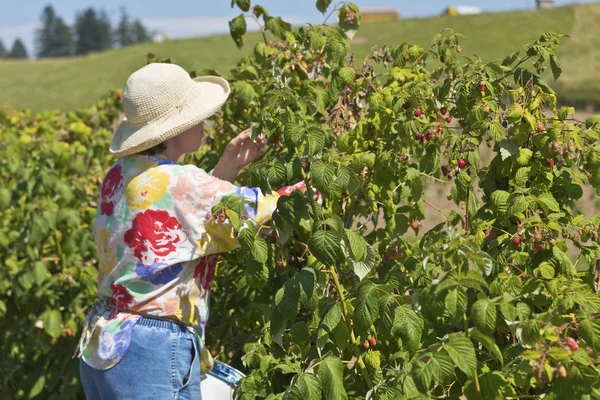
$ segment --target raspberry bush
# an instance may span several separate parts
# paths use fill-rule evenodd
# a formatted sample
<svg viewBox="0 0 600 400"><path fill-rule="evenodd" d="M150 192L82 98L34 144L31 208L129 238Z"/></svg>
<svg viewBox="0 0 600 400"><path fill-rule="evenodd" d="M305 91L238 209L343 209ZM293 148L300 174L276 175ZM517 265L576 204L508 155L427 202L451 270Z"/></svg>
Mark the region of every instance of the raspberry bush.
<svg viewBox="0 0 600 400"><path fill-rule="evenodd" d="M231 200L212 211L233 225L240 240L240 249L220 259L206 340L213 355L247 372L237 392L241 398L295 399L348 398L390 399L441 398L496 399L513 398L600 398L599 360L600 340L598 273L600 217L582 215L577 205L586 185L600 191L600 115L581 122L573 119L574 108L558 105L555 93L541 77L547 67L557 80L562 70L556 54L562 36L548 33L501 61L489 62L461 55L460 35L448 30L436 36L430 49L404 42L373 48L367 60L354 60L347 42L359 29L360 11L354 4L318 0L317 7L329 22L337 15L338 25L314 25L296 29L248 0L232 1L242 14L230 22L232 38L241 47L248 23L259 23L263 40L226 75L233 87L232 98L210 124L206 146L186 159L210 171L227 142L241 129L250 126L269 140L270 152L240 175L239 183L260 187L266 192L304 180L308 188L281 199L271 225L256 227L243 220L243 207ZM113 125L120 116L120 94L116 91L89 110L66 113L1 110L0 115L1 146L0 225L0 317L3 353L0 392L5 398L69 398L81 396L76 363L71 357L87 307L95 297L96 270L91 232L99 183L112 160L107 151ZM426 187L441 184L459 212L429 208ZM426 208L445 217L443 223L428 229ZM148 62L170 62L148 54ZM491 162L482 161L485 150L493 154Z"/></svg>

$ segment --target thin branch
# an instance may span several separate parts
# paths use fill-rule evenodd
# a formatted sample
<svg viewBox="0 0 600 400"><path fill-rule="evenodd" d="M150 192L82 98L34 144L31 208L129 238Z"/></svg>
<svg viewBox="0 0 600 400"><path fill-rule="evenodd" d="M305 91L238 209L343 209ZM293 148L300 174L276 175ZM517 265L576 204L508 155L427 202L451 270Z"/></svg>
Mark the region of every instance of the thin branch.
<svg viewBox="0 0 600 400"><path fill-rule="evenodd" d="M430 178L438 182L446 184L452 184L452 182L450 181L443 180L435 177L431 175L427 174L423 172L420 172L420 175Z"/></svg>
<svg viewBox="0 0 600 400"><path fill-rule="evenodd" d="M245 16L245 18L249 18L248 17L252 18L256 22L260 29L261 33L263 37L264 43L268 45L268 41L266 37L265 30L264 26L260 24L260 22L257 17L253 14L251 15Z"/></svg>
<svg viewBox="0 0 600 400"><path fill-rule="evenodd" d="M440 213L444 218L448 219L448 215L445 214L443 210L437 207L425 200L423 200L423 202Z"/></svg>

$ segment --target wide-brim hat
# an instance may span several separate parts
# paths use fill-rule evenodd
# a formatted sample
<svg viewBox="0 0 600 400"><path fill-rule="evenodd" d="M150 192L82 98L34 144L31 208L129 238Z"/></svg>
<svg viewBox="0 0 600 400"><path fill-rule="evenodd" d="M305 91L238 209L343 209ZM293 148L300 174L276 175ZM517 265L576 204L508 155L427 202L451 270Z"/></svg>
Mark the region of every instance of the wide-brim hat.
<svg viewBox="0 0 600 400"><path fill-rule="evenodd" d="M133 73L127 81L123 95L123 104L125 117L116 128L110 147L110 152L117 156L125 156L141 152L178 135L211 117L223 106L230 93L230 87L224 78L213 76L203 76L192 79L184 69L174 64L160 63L152 63Z"/></svg>

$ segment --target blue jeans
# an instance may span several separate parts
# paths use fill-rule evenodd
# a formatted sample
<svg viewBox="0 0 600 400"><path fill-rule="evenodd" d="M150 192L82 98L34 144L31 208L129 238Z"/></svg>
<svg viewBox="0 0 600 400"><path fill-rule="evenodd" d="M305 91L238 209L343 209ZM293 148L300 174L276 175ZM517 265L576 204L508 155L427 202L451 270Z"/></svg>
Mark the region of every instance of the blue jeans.
<svg viewBox="0 0 600 400"><path fill-rule="evenodd" d="M118 364L107 370L98 370L87 365L84 361L80 359L80 371L82 383L88 400L122 400L161 399L201 400L200 384L201 380L198 343L194 335L183 326L174 322L141 317L133 328L130 344L125 354Z"/></svg>

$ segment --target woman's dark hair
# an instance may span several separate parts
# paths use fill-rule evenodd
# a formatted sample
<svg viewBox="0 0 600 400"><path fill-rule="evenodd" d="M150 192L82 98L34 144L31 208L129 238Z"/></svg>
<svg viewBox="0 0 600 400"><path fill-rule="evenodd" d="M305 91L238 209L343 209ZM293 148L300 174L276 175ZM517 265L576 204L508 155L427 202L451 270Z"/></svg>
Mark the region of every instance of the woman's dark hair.
<svg viewBox="0 0 600 400"><path fill-rule="evenodd" d="M141 152L139 153L142 155L148 155L153 156L160 155L165 151L167 147L166 147L165 143L160 143L148 149Z"/></svg>

